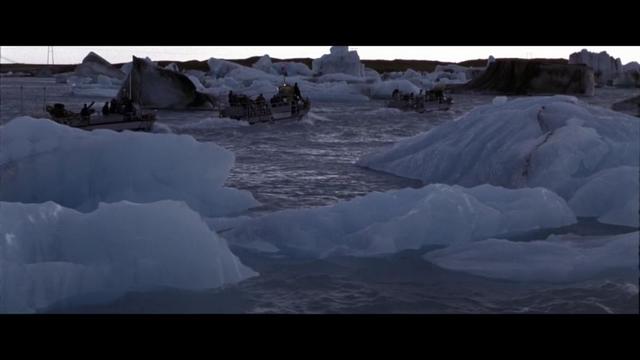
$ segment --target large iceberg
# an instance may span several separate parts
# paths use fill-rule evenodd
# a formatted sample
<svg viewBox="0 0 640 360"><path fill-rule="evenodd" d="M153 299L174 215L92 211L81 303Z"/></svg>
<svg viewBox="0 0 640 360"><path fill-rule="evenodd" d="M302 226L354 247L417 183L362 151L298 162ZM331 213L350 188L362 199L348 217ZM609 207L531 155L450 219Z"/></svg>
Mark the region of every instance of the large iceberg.
<svg viewBox="0 0 640 360"><path fill-rule="evenodd" d="M19 117L0 127L0 140L2 147L0 154L0 201L35 203L54 201L63 206L83 211L93 211L101 201L109 203L124 200L144 203L167 199L184 201L192 208L206 216L222 216L240 212L258 204L249 192L224 187L224 183L234 162L234 153L212 143L201 143L189 136L184 135L125 132L119 133L108 130L97 130L90 132L61 125L49 120Z"/></svg>
<svg viewBox="0 0 640 360"><path fill-rule="evenodd" d="M548 227L557 227L575 223L576 219L564 200L548 190L542 188L513 190L484 185L473 188L435 184L419 189L405 189L380 193L376 192L332 206L311 209L285 210L253 219L245 217L226 221L224 236L234 243L250 247L254 244L266 242L285 252L319 257L339 253L363 256L396 252L406 249L415 249L428 245L447 245L484 239L496 235Z"/></svg>
<svg viewBox="0 0 640 360"><path fill-rule="evenodd" d="M41 204L28 204L0 202L0 312L36 312L62 301L73 301L75 305L87 302L107 301L127 291L141 291L159 287L194 289L208 289L238 282L257 274L242 264L230 251L226 243L204 223L200 216L183 203L170 200L146 204L125 202L102 204L93 212L86 214L49 202Z"/></svg>
<svg viewBox="0 0 640 360"><path fill-rule="evenodd" d="M360 159L359 164L374 169L421 180L426 183L441 183L474 186L486 183L510 188L531 187L545 187L557 193L568 201L580 187L592 180L592 176L603 170L624 166L638 167L640 163L640 123L637 118L602 108L583 104L573 97L556 96L515 99L501 104L480 106L455 121L440 126L430 131L400 142L390 148L375 152ZM627 206L621 203L615 206Z"/></svg>
<svg viewBox="0 0 640 360"><path fill-rule="evenodd" d="M130 98L136 103L145 107L165 109L184 109L202 107L207 108L211 108L215 102L214 98L207 94L200 92L198 88L199 81L195 82L184 74L162 68L154 64L149 60L133 57L133 67L127 76L120 89L117 95L118 99Z"/></svg>
<svg viewBox="0 0 640 360"><path fill-rule="evenodd" d="M640 64L637 62L630 62L622 67L622 72L613 81L613 86L624 87L640 87Z"/></svg>
<svg viewBox="0 0 640 360"><path fill-rule="evenodd" d="M600 85L613 85L613 80L620 75L623 69L621 61L619 58L615 59L606 52L594 53L584 49L582 51L571 54L569 58L569 64L582 64L587 65L593 69L596 83Z"/></svg>
<svg viewBox="0 0 640 360"><path fill-rule="evenodd" d="M229 72L235 69L243 68L243 66L239 64L229 61L215 58L211 58L207 61L209 69L209 75L217 78L221 77L225 77Z"/></svg>
<svg viewBox="0 0 640 360"><path fill-rule="evenodd" d="M122 81L125 77L125 73L115 67L102 57L91 51L83 60L82 63L77 66L74 71L76 75L81 76L95 78L100 75L106 76L110 78L114 78Z"/></svg>
<svg viewBox="0 0 640 360"><path fill-rule="evenodd" d="M330 50L330 54L326 54L319 58L312 61L312 70L314 74L321 75L333 73L342 73L360 77L364 77L365 73L365 69L364 64L361 63L357 51L349 51L347 46L333 46Z"/></svg>
<svg viewBox="0 0 640 360"><path fill-rule="evenodd" d="M295 75L305 76L309 76L313 75L312 71L304 63L292 62L279 62L273 63L271 59L268 55L265 55L259 59L252 67L263 71L269 74L278 75L297 76Z"/></svg>
<svg viewBox="0 0 640 360"><path fill-rule="evenodd" d="M606 276L617 275L638 279L638 250L640 233L634 232L621 235L602 238L584 237L565 238L561 236L553 235L546 239L528 242L518 242L501 239L490 239L472 243L458 244L442 249L429 252L424 256L427 260L447 269L467 272L486 277L517 281L570 282L591 279L600 275Z"/></svg>
<svg viewBox="0 0 640 360"><path fill-rule="evenodd" d="M582 94L593 97L595 83L593 70L586 65L557 63L551 60L503 59L498 59L489 64L486 70L465 85L464 88L468 90L507 94Z"/></svg>

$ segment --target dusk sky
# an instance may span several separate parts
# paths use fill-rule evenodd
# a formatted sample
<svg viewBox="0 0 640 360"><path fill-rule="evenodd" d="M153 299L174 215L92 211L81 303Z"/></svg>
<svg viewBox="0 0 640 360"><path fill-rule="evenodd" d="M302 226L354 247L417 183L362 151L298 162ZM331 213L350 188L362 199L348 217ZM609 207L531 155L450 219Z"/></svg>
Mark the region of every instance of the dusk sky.
<svg viewBox="0 0 640 360"><path fill-rule="evenodd" d="M112 63L131 62L131 56L148 57L154 60L204 60L211 57L229 59L237 59L268 54L276 58L297 58L304 57L317 58L329 52L329 46L197 46L193 47L175 46L55 46L54 51L54 64L73 64L81 62L88 52L94 51ZM466 60L487 58L491 55L497 58L509 57L526 58L568 58L570 54L585 48L593 52L607 51L611 55L622 60L623 64L633 61L640 61L640 47L636 46L396 46L349 46L353 50L357 50L362 59L402 59L435 60L450 62L458 62ZM5 63L47 63L47 46L0 46L0 62Z"/></svg>

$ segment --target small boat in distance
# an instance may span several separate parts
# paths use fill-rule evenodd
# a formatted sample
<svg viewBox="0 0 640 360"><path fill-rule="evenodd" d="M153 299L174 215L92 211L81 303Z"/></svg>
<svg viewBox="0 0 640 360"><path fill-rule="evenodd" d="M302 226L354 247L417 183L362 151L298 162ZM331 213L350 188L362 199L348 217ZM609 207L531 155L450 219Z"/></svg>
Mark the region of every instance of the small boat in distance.
<svg viewBox="0 0 640 360"><path fill-rule="evenodd" d="M436 89L427 91L423 94L422 89L418 95L410 94L404 94L396 88L392 94L392 99L387 103L387 107L399 109L405 111L415 111L420 113L436 111L444 111L449 110L453 103L453 99L445 94L443 89Z"/></svg>

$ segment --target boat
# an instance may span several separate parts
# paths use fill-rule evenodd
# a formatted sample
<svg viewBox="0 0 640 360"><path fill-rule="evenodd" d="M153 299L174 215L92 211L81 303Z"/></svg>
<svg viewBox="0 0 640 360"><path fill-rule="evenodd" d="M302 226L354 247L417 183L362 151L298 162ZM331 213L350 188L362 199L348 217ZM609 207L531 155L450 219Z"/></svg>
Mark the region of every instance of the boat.
<svg viewBox="0 0 640 360"><path fill-rule="evenodd" d="M405 111L415 111L421 113L436 111L446 111L450 109L453 104L453 98L445 94L443 90L435 89L436 90L427 91L422 95L422 91L416 96L412 94L404 94L397 90L394 91L391 100L387 102L387 107L399 109Z"/></svg>
<svg viewBox="0 0 640 360"><path fill-rule="evenodd" d="M291 86L285 82L285 83L278 87L278 92L268 102L264 99L260 97L254 100L245 95L235 95L230 92L229 99L229 106L219 110L220 117L226 117L238 120L248 121L250 124L269 123L286 120L300 120L309 112L311 104L308 98L302 98L296 86Z"/></svg>
<svg viewBox="0 0 640 360"><path fill-rule="evenodd" d="M89 106L86 114L76 113L65 109L64 104L58 103L46 106L47 112L52 120L58 123L77 128L86 130L107 129L118 131L128 130L133 131L151 131L156 120L156 116L155 112L143 112L135 111L127 113L119 113L99 114L92 116L95 110L90 108L94 103Z"/></svg>

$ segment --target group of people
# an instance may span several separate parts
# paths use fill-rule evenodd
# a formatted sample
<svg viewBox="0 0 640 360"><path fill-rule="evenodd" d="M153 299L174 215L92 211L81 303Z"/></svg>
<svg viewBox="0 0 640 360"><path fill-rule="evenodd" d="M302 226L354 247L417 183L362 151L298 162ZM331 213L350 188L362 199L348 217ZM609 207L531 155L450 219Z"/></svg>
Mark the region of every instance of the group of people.
<svg viewBox="0 0 640 360"><path fill-rule="evenodd" d="M266 107L267 102L262 93L257 96L255 100L243 94L236 94L230 91L228 95L228 102L230 106L240 106L260 109ZM279 92L270 99L271 106L287 102L292 99L294 103L297 103L303 99L297 83L296 82L292 88L287 85L279 88Z"/></svg>
<svg viewBox="0 0 640 360"><path fill-rule="evenodd" d="M395 100L401 100L409 102L436 101L442 103L446 101L443 89L437 89L426 91L423 95L423 90L420 90L419 94L415 97L413 92L408 94L403 94L400 90L396 88L392 93L392 98Z"/></svg>
<svg viewBox="0 0 640 360"><path fill-rule="evenodd" d="M132 100L126 97L120 102L114 98L109 102L105 102L105 103L102 109L102 115L116 114L131 115L135 115L136 111L135 107Z"/></svg>

